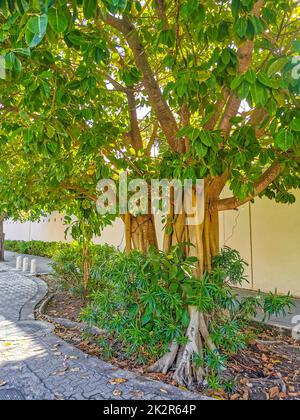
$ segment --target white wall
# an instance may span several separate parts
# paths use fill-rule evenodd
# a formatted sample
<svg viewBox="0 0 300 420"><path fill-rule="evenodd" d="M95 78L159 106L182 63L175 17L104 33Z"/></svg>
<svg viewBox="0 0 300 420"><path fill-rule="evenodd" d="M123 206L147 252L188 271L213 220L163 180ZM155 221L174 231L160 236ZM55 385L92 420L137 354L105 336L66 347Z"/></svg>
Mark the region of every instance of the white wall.
<svg viewBox="0 0 300 420"><path fill-rule="evenodd" d="M65 232L66 228L63 217L59 213L55 212L47 217L41 219L41 221L32 223L30 222L22 223L10 221L5 222L4 227L6 239L13 240L22 240L26 241L35 240L39 240L49 242L56 241L67 242L71 242L72 240L69 233L65 239ZM124 248L124 229L123 222L119 219L111 226L104 229L101 236L94 239L95 244L109 244L122 249Z"/></svg>
<svg viewBox="0 0 300 420"><path fill-rule="evenodd" d="M296 297L300 297L300 193L296 192L297 202L293 205L285 205L276 203L265 198L256 200L254 204L248 204L236 211L224 212L221 216L223 228L223 244L239 250L242 256L249 264L247 271L250 283L242 285L246 288L265 291L276 291L283 294L290 292Z"/></svg>
<svg viewBox="0 0 300 420"><path fill-rule="evenodd" d="M27 241L31 240L52 241L65 241L65 233L64 235L65 228L63 224L63 217L59 213L55 212L47 217L42 218L40 222L31 223L31 222L22 223L10 221L6 221L4 227L5 231L6 239L17 240L22 240Z"/></svg>
<svg viewBox="0 0 300 420"><path fill-rule="evenodd" d="M249 289L260 289L264 291L268 291L277 289L279 293L286 293L290 291L300 298L300 192L296 192L297 202L291 206L277 204L266 199L257 199L254 205L248 204L235 211L224 212L220 214L220 226L221 246L226 245L239 250L242 256L249 264L247 271L249 282L242 286ZM9 221L5 223L6 239L57 241L65 241L64 234L63 218L57 213L53 214L39 223L28 223L22 224ZM95 243L102 244L107 243L124 250L124 223L119 219L110 227L106 228L100 238L95 238ZM158 237L160 245L162 245L162 225L159 218L155 218L158 229Z"/></svg>

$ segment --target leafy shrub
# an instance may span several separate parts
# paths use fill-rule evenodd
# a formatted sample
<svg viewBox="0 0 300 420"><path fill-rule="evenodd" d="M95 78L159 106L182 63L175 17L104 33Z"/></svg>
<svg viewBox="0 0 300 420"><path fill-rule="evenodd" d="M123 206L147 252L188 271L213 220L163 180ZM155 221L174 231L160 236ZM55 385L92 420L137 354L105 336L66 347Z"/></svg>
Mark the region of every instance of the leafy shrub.
<svg viewBox="0 0 300 420"><path fill-rule="evenodd" d="M52 267L56 276L58 282L63 289L76 293L81 293L83 289L83 278L82 261L83 261L81 248L77 243L73 243L65 247L57 248L53 255L53 260Z"/></svg>
<svg viewBox="0 0 300 420"><path fill-rule="evenodd" d="M185 305L180 284L191 275L194 259L184 259L181 248L177 247L168 255L161 252L152 251L146 256L138 252L132 252L129 256L124 253L107 248L103 249L95 258L91 273L93 288L91 295L91 304L84 310L84 319L109 331L117 337L124 345L124 352L129 356L135 355L138 362L146 362L150 359L157 358L165 352L174 337L184 340L184 334L189 322L188 310Z"/></svg>
<svg viewBox="0 0 300 420"><path fill-rule="evenodd" d="M188 305L195 306L206 315L209 322L210 333L213 341L222 355L215 355L205 348L203 360L195 355L195 363L205 364L211 373L210 382L215 386L218 379L218 374L226 362L226 355L234 353L246 346L248 341L247 324L259 313L266 318L274 314L278 315L291 306L291 296L280 296L276 293L267 295L259 293L255 296L240 297L233 286L240 285L246 280L245 271L246 263L241 258L238 252L229 248L224 248L214 260L212 271L204 275L201 281L193 276L193 269L198 259L184 257L183 246L174 247L168 254L151 249L147 256L134 250L129 256L110 246L93 245L90 250L91 254L91 279L89 285L90 302L83 312L84 320L105 329L118 341L126 356L134 359L139 363L147 363L157 359L165 353L174 338L180 344L186 343L185 331L189 323ZM53 257L53 268L62 287L73 292L83 293L82 251L79 244L46 243L38 241L25 242L19 241L9 241L10 249L40 255L44 255Z"/></svg>
<svg viewBox="0 0 300 420"><path fill-rule="evenodd" d="M74 242L65 246L58 246L53 255L53 262L52 267L56 275L58 281L63 289L76 293L83 293L83 260L82 249L79 243ZM98 245L92 245L90 248L92 268L92 271L96 269L101 269L108 259L109 255L116 252L114 248L107 245L102 246ZM89 284L90 293L99 286L97 282L95 283L92 278Z"/></svg>
<svg viewBox="0 0 300 420"><path fill-rule="evenodd" d="M246 328L249 321L260 311L266 311L266 316L283 311L285 307L291 306L291 297L281 297L277 295L264 295L260 294L256 297L240 297L232 286L242 283L245 279L245 270L246 264L237 252L226 247L214 261L214 270L210 273L206 273L201 281L192 275L195 262L194 258L184 258L181 246L172 249L169 254L152 250L147 256L137 252L127 255L107 247L95 255L93 263L90 303L84 310L83 317L87 321L109 331L122 345L125 354L140 363L148 363L158 358L166 352L171 341L175 339L180 345L186 342L185 332L189 322L188 305L197 306L201 312L205 313L208 320L211 336L222 356L213 354L205 348L203 360L195 359L196 363L206 364L212 374L212 382L226 362L226 355L234 353L246 346L249 336Z"/></svg>
<svg viewBox="0 0 300 420"><path fill-rule="evenodd" d="M35 255L38 256L52 258L57 251L63 248L67 248L71 245L65 243L59 242L54 242L32 241L27 241L9 240L5 240L5 249L8 251L17 252L23 254Z"/></svg>

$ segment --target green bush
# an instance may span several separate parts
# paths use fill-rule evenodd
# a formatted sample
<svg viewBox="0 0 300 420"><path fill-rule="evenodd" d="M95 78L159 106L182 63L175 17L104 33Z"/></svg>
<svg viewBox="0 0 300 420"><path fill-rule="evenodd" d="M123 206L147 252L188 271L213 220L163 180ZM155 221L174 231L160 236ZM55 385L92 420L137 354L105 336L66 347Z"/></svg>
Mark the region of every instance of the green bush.
<svg viewBox="0 0 300 420"><path fill-rule="evenodd" d="M167 351L171 341L175 339L180 344L184 344L186 340L185 334L189 321L188 305L196 306L211 320L209 324L211 336L222 356L218 356L205 349L203 361L195 358L196 363L206 364L214 379L226 362L226 356L233 353L246 346L249 336L246 329L247 325L259 311L265 310L267 315L278 313L291 305L291 298L274 295L258 295L257 297L239 298L231 284L241 284L245 279L245 263L236 251L225 248L215 260L213 272L205 275L201 282L192 275L195 259L191 258L185 259L179 245L168 254L152 250L147 256L134 251L129 255L106 247L95 253L93 261L90 302L83 312L83 319L104 329L114 336L127 356L133 358L139 363L148 363L159 358Z"/></svg>
<svg viewBox="0 0 300 420"><path fill-rule="evenodd" d="M83 289L83 283L82 260L82 253L80 248L77 243L73 243L68 245L67 247L61 247L57 248L53 255L53 260L52 267L54 271L59 284L60 284L63 289L68 290L75 293L81 293Z"/></svg>
<svg viewBox="0 0 300 420"><path fill-rule="evenodd" d="M33 255L44 257L52 258L56 252L63 248L67 248L71 245L65 243L59 242L54 242L32 241L27 241L9 240L5 240L5 249L8 251L19 252L17 253Z"/></svg>
<svg viewBox="0 0 300 420"><path fill-rule="evenodd" d="M130 357L138 363L146 364L157 359L167 351L171 342L175 340L180 344L186 344L185 334L189 321L188 305L195 306L208 317L211 337L222 356L213 354L205 348L203 360L195 356L195 363L205 364L211 373L211 386L216 386L219 372L226 362L226 356L233 353L246 346L248 338L247 325L260 310L266 317L283 312L285 308L291 306L291 296L283 297L273 294L239 298L233 286L240 284L246 280L245 273L246 264L241 258L238 252L228 248L223 249L218 257L214 259L212 272L205 274L201 281L193 276L193 269L198 260L184 257L183 246L174 247L168 254L151 249L147 256L134 250L129 256L110 246L92 245L90 250L91 256L91 277L89 285L89 303L83 312L83 319L88 322L108 331L118 342L125 357ZM10 249L19 252L47 256L53 258L53 267L57 278L63 288L78 293L83 293L82 251L79 244L46 243L39 241L24 242L20 241L7 241Z"/></svg>
<svg viewBox="0 0 300 420"><path fill-rule="evenodd" d="M63 289L76 293L83 293L83 259L81 247L76 241L66 246L58 246L55 251L52 258L53 262L52 267L56 275L58 281ZM92 245L90 248L92 271L95 270L96 265L99 269L101 266L101 262L105 264L106 260L112 254L116 252L114 248L107 245L102 246L98 245ZM100 285L91 278L89 285L89 289L91 293Z"/></svg>
<svg viewBox="0 0 300 420"><path fill-rule="evenodd" d="M135 357L138 362L145 363L162 355L167 349L174 336L183 341L186 327L188 326L189 318L180 287L180 283L187 279L191 272L193 259L183 259L181 249L175 247L169 255L152 251L146 256L138 252L132 252L129 256L124 253L109 248L105 248L95 256L91 273L92 283L91 304L83 311L85 320L109 331L122 343L124 353L130 357Z"/></svg>

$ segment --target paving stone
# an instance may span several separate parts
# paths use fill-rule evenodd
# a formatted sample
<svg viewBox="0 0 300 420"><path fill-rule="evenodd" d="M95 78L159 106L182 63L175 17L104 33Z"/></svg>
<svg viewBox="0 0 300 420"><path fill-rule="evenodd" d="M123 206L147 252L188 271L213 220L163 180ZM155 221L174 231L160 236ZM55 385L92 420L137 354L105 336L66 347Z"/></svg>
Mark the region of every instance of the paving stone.
<svg viewBox="0 0 300 420"><path fill-rule="evenodd" d="M13 389L8 389L6 390L0 390L0 400L24 400L24 396L17 390Z"/></svg>

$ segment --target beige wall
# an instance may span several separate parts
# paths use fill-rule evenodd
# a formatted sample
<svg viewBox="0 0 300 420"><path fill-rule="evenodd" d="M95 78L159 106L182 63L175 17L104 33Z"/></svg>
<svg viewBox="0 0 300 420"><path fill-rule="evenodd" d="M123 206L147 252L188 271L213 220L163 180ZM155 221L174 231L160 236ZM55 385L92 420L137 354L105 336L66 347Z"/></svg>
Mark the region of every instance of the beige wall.
<svg viewBox="0 0 300 420"><path fill-rule="evenodd" d="M277 288L279 293L286 293L290 291L296 296L300 296L300 194L297 194L298 200L295 205L289 206L287 205L275 204L266 199L258 201L252 208L253 257L254 285L256 289L268 290Z"/></svg>
<svg viewBox="0 0 300 420"><path fill-rule="evenodd" d="M290 206L276 203L267 199L257 199L255 203L243 206L239 211L224 212L221 216L221 220L224 227L223 243L240 251L242 256L250 264L247 271L250 283L243 287L266 291L277 291L284 294L290 292L295 296L300 297L300 193L296 192L297 200L295 204Z"/></svg>
<svg viewBox="0 0 300 420"><path fill-rule="evenodd" d="M49 217L42 218L40 222L30 223L31 222L22 223L10 221L5 222L5 231L6 239L15 240L22 240L27 241L34 240L49 241L47 242L55 241L68 242L72 241L69 233L65 239L65 233L66 227L63 222L63 218L59 213L55 212L48 216ZM94 239L94 242L98 244L109 244L122 249L124 248L124 229L122 220L117 220L112 226L104 229L101 236Z"/></svg>
<svg viewBox="0 0 300 420"><path fill-rule="evenodd" d="M277 289L279 293L286 293L290 291L296 296L300 297L300 207L300 193L297 193L297 203L291 206L277 204L266 199L257 199L255 204L245 205L237 211L224 212L220 214L220 226L221 246L226 245L239 250L242 256L249 264L247 271L249 282L242 286L249 289L260 289L264 291L273 291ZM56 241L65 241L63 219L59 214L54 213L39 223L27 223L23 224L10 222L5 223L6 238L10 239ZM117 220L113 226L105 229L100 238L95 238L95 242L101 244L107 243L119 248L124 249L124 228L122 220ZM160 245L162 245L162 226L158 217L156 221Z"/></svg>

